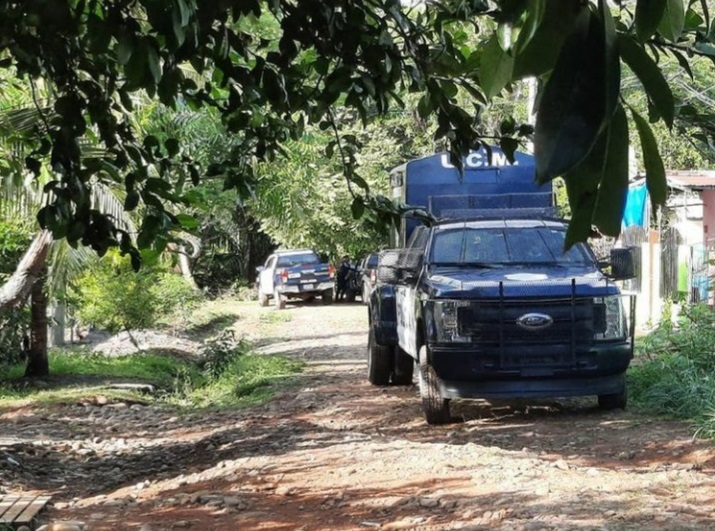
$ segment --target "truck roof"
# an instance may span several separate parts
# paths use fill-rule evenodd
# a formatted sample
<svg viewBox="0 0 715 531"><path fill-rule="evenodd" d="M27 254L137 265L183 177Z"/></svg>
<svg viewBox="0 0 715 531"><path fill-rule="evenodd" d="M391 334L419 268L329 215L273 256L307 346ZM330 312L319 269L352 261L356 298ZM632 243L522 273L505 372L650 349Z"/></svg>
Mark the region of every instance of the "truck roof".
<svg viewBox="0 0 715 531"><path fill-rule="evenodd" d="M318 253L311 249L297 249L295 250L280 250L274 251L274 253L273 254L282 256L289 255L312 253L317 255Z"/></svg>
<svg viewBox="0 0 715 531"><path fill-rule="evenodd" d="M441 229L474 228L526 228L543 227L562 228L566 226L566 222L558 219L506 219L502 218L496 219L485 219L481 219L456 221L450 220L438 223L434 226Z"/></svg>

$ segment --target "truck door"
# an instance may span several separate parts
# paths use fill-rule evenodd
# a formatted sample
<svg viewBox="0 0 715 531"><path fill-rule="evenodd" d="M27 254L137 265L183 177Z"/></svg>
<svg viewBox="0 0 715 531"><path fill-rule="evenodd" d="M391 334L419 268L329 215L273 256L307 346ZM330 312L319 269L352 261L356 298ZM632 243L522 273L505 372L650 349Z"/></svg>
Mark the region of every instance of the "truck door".
<svg viewBox="0 0 715 531"><path fill-rule="evenodd" d="M274 292L274 281L275 269L277 257L275 256L270 256L266 262L264 270L260 271L259 283L262 293L270 295Z"/></svg>
<svg viewBox="0 0 715 531"><path fill-rule="evenodd" d="M399 285L395 288L396 304L398 344L403 350L416 359L418 350L417 345L417 329L416 310L415 306L417 289L413 286Z"/></svg>

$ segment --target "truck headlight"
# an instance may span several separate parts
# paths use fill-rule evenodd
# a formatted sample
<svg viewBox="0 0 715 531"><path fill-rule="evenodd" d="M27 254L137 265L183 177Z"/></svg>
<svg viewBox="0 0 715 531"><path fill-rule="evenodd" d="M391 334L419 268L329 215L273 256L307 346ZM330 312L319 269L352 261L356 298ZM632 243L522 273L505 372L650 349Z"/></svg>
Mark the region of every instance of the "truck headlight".
<svg viewBox="0 0 715 531"><path fill-rule="evenodd" d="M474 338L469 335L460 335L460 308L465 308L469 306L469 302L464 301L445 300L441 301L433 301L433 310L435 330L437 342L473 342Z"/></svg>
<svg viewBox="0 0 715 531"><path fill-rule="evenodd" d="M594 297L594 340L599 341L625 340L628 336L628 326L626 314L621 296Z"/></svg>

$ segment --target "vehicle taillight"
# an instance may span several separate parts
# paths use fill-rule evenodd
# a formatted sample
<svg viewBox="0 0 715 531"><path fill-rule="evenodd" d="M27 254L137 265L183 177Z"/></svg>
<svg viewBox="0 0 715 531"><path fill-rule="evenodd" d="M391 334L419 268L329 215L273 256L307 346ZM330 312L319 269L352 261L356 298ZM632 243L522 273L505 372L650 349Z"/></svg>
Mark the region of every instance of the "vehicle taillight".
<svg viewBox="0 0 715 531"><path fill-rule="evenodd" d="M376 269L372 269L370 273L370 282L373 284L375 284L377 279L377 271Z"/></svg>
<svg viewBox="0 0 715 531"><path fill-rule="evenodd" d="M283 269L280 274L281 278L281 280L283 283L287 282L288 277L288 273L287 270Z"/></svg>
<svg viewBox="0 0 715 531"><path fill-rule="evenodd" d="M328 265L328 270L329 278L334 278L335 274L335 267L331 264Z"/></svg>

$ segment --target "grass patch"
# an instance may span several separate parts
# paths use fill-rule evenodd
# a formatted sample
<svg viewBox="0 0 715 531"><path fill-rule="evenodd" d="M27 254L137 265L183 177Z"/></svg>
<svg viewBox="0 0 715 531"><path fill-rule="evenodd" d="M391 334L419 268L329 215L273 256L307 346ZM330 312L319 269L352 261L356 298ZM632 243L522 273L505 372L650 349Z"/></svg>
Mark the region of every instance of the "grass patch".
<svg viewBox="0 0 715 531"><path fill-rule="evenodd" d="M208 342L203 361L198 362L150 353L111 357L85 352L52 351L50 355L51 377L47 379L50 389L37 388L22 378L24 366L13 366L4 371L6 378L0 382L0 407L11 407L35 403L68 402L99 394L118 399L137 399L164 402L188 408L207 407L231 407L257 404L269 399L276 385L303 369L301 363L279 356L252 355L246 342L233 342L224 337ZM153 384L160 391L153 396L129 391L111 389L101 386L102 382L118 379Z"/></svg>
<svg viewBox="0 0 715 531"><path fill-rule="evenodd" d="M146 381L162 387L170 386L179 372L187 370L199 374L193 363L170 356L154 354L149 351L145 353L126 356L109 357L104 355L87 352L77 352L62 350L52 350L48 356L52 376L93 376L111 378L121 378ZM5 372L7 380L16 380L22 378L25 369L24 365L16 365L11 367Z"/></svg>
<svg viewBox="0 0 715 531"><path fill-rule="evenodd" d="M278 383L284 384L286 379L293 375L302 371L303 363L280 356L258 355L248 353L235 356L219 376L209 381L203 386L193 389L181 397L181 402L187 401L195 406L208 407L246 406L261 403L268 399L273 393Z"/></svg>
<svg viewBox="0 0 715 531"><path fill-rule="evenodd" d="M271 324L278 323L284 323L292 321L292 314L287 312L281 311L271 311L273 312L263 313L259 316L259 320L263 323Z"/></svg>
<svg viewBox="0 0 715 531"><path fill-rule="evenodd" d="M636 350L638 360L628 372L629 394L635 406L647 412L668 417L692 421L698 435L715 439L715 340L715 314L704 305L695 305L684 308L676 325L672 323L669 308L664 312L663 320L653 332L638 341Z"/></svg>

